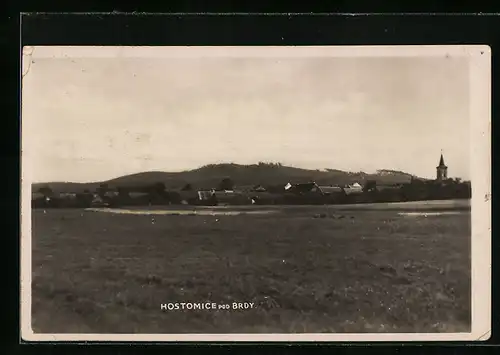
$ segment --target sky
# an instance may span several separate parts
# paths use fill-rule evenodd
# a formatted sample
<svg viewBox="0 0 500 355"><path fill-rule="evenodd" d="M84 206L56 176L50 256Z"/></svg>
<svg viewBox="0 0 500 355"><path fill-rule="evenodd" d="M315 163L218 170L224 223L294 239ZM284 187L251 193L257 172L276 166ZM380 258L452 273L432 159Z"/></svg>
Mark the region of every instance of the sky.
<svg viewBox="0 0 500 355"><path fill-rule="evenodd" d="M23 158L30 165L33 182L64 181L83 182L100 181L143 171L181 171L215 163L253 164L263 160L301 168L374 172L378 169L394 169L433 179L442 149L450 177L469 179L469 73L467 57L268 57L197 57L125 57L103 58L81 57L53 57L35 58L23 80L22 107Z"/></svg>

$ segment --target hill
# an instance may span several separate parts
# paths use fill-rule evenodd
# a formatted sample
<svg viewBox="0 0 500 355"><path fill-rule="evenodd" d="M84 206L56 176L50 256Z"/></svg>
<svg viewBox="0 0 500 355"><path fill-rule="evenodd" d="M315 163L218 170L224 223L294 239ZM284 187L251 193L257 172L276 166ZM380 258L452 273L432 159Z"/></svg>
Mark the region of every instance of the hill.
<svg viewBox="0 0 500 355"><path fill-rule="evenodd" d="M120 177L106 181L87 183L61 182L35 183L32 187L34 192L43 186L49 186L54 192L80 192L86 189L93 191L102 183L107 183L110 188L123 187L137 187L149 185L162 181L168 189L177 189L189 183L195 188L213 188L224 178L228 177L232 179L237 186L272 185L285 184L289 182L295 183L315 181L319 184L331 185L358 182L362 184L368 180L375 180L379 184L392 184L409 182L412 175L403 172L384 169L374 174L369 174L362 172L348 172L334 169L318 170L311 170L273 164L261 163L250 165L228 164L212 164L193 170L178 172L166 172L156 171L144 172Z"/></svg>

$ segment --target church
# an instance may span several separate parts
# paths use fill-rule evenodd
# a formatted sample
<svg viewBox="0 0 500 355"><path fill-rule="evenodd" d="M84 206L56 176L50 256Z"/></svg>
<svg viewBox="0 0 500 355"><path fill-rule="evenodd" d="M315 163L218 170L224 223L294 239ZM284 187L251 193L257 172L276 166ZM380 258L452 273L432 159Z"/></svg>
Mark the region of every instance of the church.
<svg viewBox="0 0 500 355"><path fill-rule="evenodd" d="M439 164L436 168L436 180L440 182L446 180L447 180L448 176L448 171L447 173L448 168L445 164L442 152L441 153Z"/></svg>

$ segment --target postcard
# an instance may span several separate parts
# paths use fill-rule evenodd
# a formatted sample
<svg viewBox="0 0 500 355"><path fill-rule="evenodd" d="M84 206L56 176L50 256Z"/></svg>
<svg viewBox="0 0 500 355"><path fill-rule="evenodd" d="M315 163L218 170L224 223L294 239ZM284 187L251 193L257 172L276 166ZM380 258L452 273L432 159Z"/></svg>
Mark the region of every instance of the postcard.
<svg viewBox="0 0 500 355"><path fill-rule="evenodd" d="M491 327L491 49L482 45L437 46L160 47L89 47L25 46L22 55L21 328L22 339L29 341L289 341L415 341L488 340Z"/></svg>

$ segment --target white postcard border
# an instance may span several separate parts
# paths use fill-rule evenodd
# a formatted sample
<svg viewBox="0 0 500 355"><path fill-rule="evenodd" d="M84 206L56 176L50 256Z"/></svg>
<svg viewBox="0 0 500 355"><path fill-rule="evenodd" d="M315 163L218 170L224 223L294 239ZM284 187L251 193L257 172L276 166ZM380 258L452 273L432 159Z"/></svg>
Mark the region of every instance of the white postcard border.
<svg viewBox="0 0 500 355"><path fill-rule="evenodd" d="M27 341L111 341L129 342L140 341L197 342L235 342L246 341L275 342L319 342L330 341L354 342L367 341L374 342L487 340L491 334L491 156L491 48L485 45L437 45L433 46L302 46L228 47L75 47L27 46L23 48L23 73L29 77L29 62L35 58L96 57L102 58L129 57L145 58L192 57L359 57L467 56L470 61L470 129L471 151L470 158L472 189L471 209L472 213L472 238L471 242L472 324L471 333L404 333L322 334L42 334L34 333L31 327L31 182L26 145L29 140L28 133L24 132L22 137L21 200L21 338Z"/></svg>

